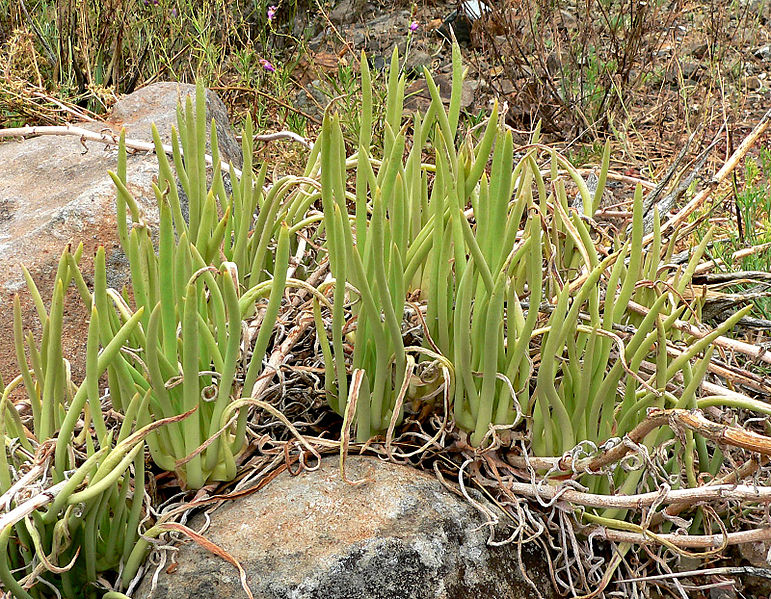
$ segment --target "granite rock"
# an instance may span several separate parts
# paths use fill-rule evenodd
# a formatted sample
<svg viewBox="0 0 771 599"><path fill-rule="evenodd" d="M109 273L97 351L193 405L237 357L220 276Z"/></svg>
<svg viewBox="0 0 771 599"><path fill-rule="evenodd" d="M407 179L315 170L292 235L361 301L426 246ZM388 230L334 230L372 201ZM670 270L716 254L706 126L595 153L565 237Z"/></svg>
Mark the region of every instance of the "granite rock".
<svg viewBox="0 0 771 599"><path fill-rule="evenodd" d="M236 559L245 570L249 586L256 599L488 599L492 597L522 598L537 596L521 575L515 546L488 547L489 528L481 514L464 499L447 490L436 478L408 467L365 457L350 457L347 466L348 479L368 481L355 486L341 480L337 458L325 458L319 471L305 471L296 477L284 472L260 491L228 502L210 514L210 527L202 534ZM152 568L132 596L136 599L164 598L185 599L207 599L245 596L235 567L192 542L179 549L172 572L160 570L154 590ZM544 597L553 597L544 557L532 543L523 547L524 567ZM205 519L199 514L188 525L197 531Z"/></svg>
<svg viewBox="0 0 771 599"><path fill-rule="evenodd" d="M93 270L93 256L99 245L105 246L108 258L108 285L120 289L128 280L128 264L119 247L115 219L115 187L107 172L117 168L117 149L94 142L82 142L77 136L42 136L23 140L13 139L0 143L0 249L0 347L0 372L7 383L18 371L13 344L13 295L18 293L22 301L25 329L39 336L39 324L19 265L27 266L45 301L50 298L58 261L66 245L85 244L81 266L88 283ZM127 138L152 142L151 124L155 122L165 143L169 141L171 125L176 125L176 109L179 99L196 92L193 85L157 82L119 100L105 122L81 123L75 125L98 132L107 130L117 134L125 126ZM65 303L63 342L65 357L71 360L74 381L82 379L88 315L76 292L71 288ZM151 185L158 168L155 154L134 153L128 155L127 166L128 187L144 211L146 222L152 226L157 222L156 202ZM224 105L214 92L207 91L207 117L216 119L221 156L239 167L242 162L240 146L232 132Z"/></svg>

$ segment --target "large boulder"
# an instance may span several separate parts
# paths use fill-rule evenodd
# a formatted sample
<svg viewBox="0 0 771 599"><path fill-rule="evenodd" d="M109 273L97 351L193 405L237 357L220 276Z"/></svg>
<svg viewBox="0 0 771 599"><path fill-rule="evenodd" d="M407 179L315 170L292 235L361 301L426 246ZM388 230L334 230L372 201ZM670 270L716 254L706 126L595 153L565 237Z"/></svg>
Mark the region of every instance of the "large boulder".
<svg viewBox="0 0 771 599"><path fill-rule="evenodd" d="M347 464L347 478L368 481L356 487L342 480L336 457L323 459L321 470L292 476L285 471L260 491L226 503L210 514L211 522L203 536L233 556L245 570L249 586L256 599L488 599L499 596L514 599L537 596L521 575L516 546L488 547L489 528L484 517L464 499L449 491L432 476L408 467L365 457L350 457ZM207 599L244 596L236 567L194 543L187 543L175 555L176 567L158 573L157 583L153 589L153 567L132 596L136 599ZM532 543L523 547L524 568L544 597L553 597L544 557ZM188 526L199 531L204 521L202 514L193 518Z"/></svg>
<svg viewBox="0 0 771 599"><path fill-rule="evenodd" d="M18 373L13 343L13 295L18 293L22 299L25 327L39 335L39 325L19 266L23 264L29 269L45 300L49 300L59 258L68 243L75 247L81 242L85 245L81 266L87 279L92 271L92 259L98 245L106 246L109 263L109 285L119 289L127 280L128 268L119 246L115 221L115 189L107 171L117 169L117 149L93 142L84 142L73 136L43 136L22 140L11 140L0 143L0 249L0 374L6 383ZM195 86L175 83L156 83L124 97L114 107L106 122L84 123L76 125L98 132L107 129L117 133L125 126L127 138L152 142L151 123L155 122L165 143L169 143L171 126L176 124L176 108L179 100L195 92ZM88 314L72 289L65 310L63 336L65 355L72 363L74 381L82 378ZM151 185L157 170L156 156L146 153L130 153L127 162L128 187L142 207L151 226L157 222L157 211ZM213 92L207 91L207 120L215 119L222 158L240 166L242 162L240 147L231 130L225 106Z"/></svg>

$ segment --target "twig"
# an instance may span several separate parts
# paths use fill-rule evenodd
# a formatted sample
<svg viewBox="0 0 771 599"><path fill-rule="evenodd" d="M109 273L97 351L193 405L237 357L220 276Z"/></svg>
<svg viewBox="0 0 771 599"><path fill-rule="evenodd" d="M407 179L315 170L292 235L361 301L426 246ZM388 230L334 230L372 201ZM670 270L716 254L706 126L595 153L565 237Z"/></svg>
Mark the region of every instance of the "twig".
<svg viewBox="0 0 771 599"><path fill-rule="evenodd" d="M18 128L0 129L0 139L7 138L23 138L31 136L78 136L82 144L86 141L93 141L103 143L109 146L117 146L119 142L119 134L106 128L97 133L84 128L68 125L61 126L47 126L31 127L27 126ZM126 147L138 151L155 152L155 147L153 143L130 139L125 139ZM220 163L220 169L227 174L232 169L236 177L241 178L242 172L223 160ZM171 145L163 144L161 147L166 154L173 155L173 149ZM208 153L205 157L206 162L209 166L213 166L213 159Z"/></svg>
<svg viewBox="0 0 771 599"><path fill-rule="evenodd" d="M626 435L632 444L620 443L597 456L576 461L567 453L560 458L535 458L510 455L505 459L514 467L539 467L558 468L566 472L596 472L609 465L619 461L632 451L631 447L641 442L653 430L667 425L674 429L689 429L719 444L734 446L767 456L771 456L771 438L737 427L719 424L709 420L698 410L650 408L648 417ZM632 507L627 505L612 505L602 504L602 499L591 499L601 503L594 507ZM593 497L615 501L616 497L598 495ZM522 489L532 489L531 485L525 484ZM760 489L754 487L749 487L754 493ZM583 494L588 501L590 494ZM686 489L686 493L698 489ZM771 486L768 490L771 499ZM555 494L558 489L552 488Z"/></svg>
<svg viewBox="0 0 771 599"><path fill-rule="evenodd" d="M652 232L654 217L654 207L658 207L659 215L667 214L672 207L685 193L688 188L698 176L704 166L709 155L719 141L719 133L712 142L695 160L695 165L683 180L678 179L675 186L667 195L660 199L659 198L664 188L671 178L679 162L684 156L693 138L697 134L695 130L671 167L660 187L658 187L646 198L644 203L643 228L646 235Z"/></svg>
<svg viewBox="0 0 771 599"><path fill-rule="evenodd" d="M771 455L771 438L756 434L737 427L731 427L715 423L708 420L697 410L692 411L679 409L665 410L653 407L648 413L648 417L627 435L635 443L640 443L652 430L668 424L673 428L684 427L699 433L705 437L717 442L740 447L766 455ZM584 467L586 471L598 471L604 466L616 462L632 450L624 444L619 444L600 456L588 460L588 465ZM567 455L563 460L569 463L570 459Z"/></svg>
<svg viewBox="0 0 771 599"><path fill-rule="evenodd" d="M0 498L0 506L4 505L9 507L15 496L18 492L28 486L38 477L45 474L49 465L47 461L43 464L36 464L25 474L14 483Z"/></svg>
<svg viewBox="0 0 771 599"><path fill-rule="evenodd" d="M732 383L744 386L766 394L771 394L771 385L761 377L754 377L750 373L740 372L711 360L707 367L709 371ZM748 396L729 389L723 386L704 380L700 386L709 395L717 395L732 396L736 399L753 401ZM653 374L657 368L654 363L643 360L640 365L648 374ZM675 347L667 346L667 354L674 357L680 356L684 352ZM671 381L681 383L683 380L682 373L677 373Z"/></svg>
<svg viewBox="0 0 771 599"><path fill-rule="evenodd" d="M45 49L50 66L54 68L58 66L58 60L56 56L48 42L35 21L34 20L29 13L25 4L24 0L19 0L19 3L30 25L41 44Z"/></svg>
<svg viewBox="0 0 771 599"><path fill-rule="evenodd" d="M723 336L719 336L712 341L714 345L740 353L753 359L762 361L771 364L771 351L765 349L761 347ZM694 325L681 320L676 320L672 326L699 339L708 336L712 331L703 331ZM629 300L628 305L629 309L643 315L647 315L649 311L648 308Z"/></svg>
<svg viewBox="0 0 771 599"><path fill-rule="evenodd" d="M707 483L708 486L727 484L734 485L755 473L760 466L768 463L768 458L762 457L758 459L754 458L749 460L736 469L721 478L715 479ZM653 514L649 522L649 526L659 526L664 520L666 515L669 517L676 516L690 507L693 504L685 503L673 504L665 508L663 511Z"/></svg>
<svg viewBox="0 0 771 599"><path fill-rule="evenodd" d="M708 568L700 570L696 570L679 572L635 578L624 579L615 581L617 584L637 582L642 582L701 576L712 576L714 575L725 576L745 574L762 578L771 578L771 569L748 566L734 566L728 567Z"/></svg>
<svg viewBox="0 0 771 599"><path fill-rule="evenodd" d="M197 544L206 550L222 558L231 564L238 570L240 583L242 587L249 599L255 599L247 582L247 575L239 561L223 548L213 543L195 531L180 523L172 522L168 522L159 526L164 530L181 532L189 537Z"/></svg>
<svg viewBox="0 0 771 599"><path fill-rule="evenodd" d="M771 503L771 488L752 485L704 485L700 487L672 490L666 493L662 499L662 493L658 491L629 495L612 495L588 493L561 486L535 485L523 482L506 482L506 489L517 495L540 499L550 502L556 499L565 502L591 508L608 509L612 508L638 510L649 507L655 504L667 505L688 504L713 500L723 501L727 499L750 502Z"/></svg>
<svg viewBox="0 0 771 599"><path fill-rule="evenodd" d="M286 139L297 142L309 149L313 149L313 144L303 137L291 131L281 131L276 133L266 134L257 134L253 136L254 141L267 142Z"/></svg>
<svg viewBox="0 0 771 599"><path fill-rule="evenodd" d="M744 140L723 166L707 184L707 187L700 192L685 206L675 215L661 225L660 229L662 233L678 226L685 222L692 213L698 209L738 165L751 148L768 127L771 120L771 109L769 109L753 130ZM572 289L579 288L589 276L588 272L578 277L570 283ZM643 237L643 248L651 244L654 238L654 233L649 233ZM612 256L613 260L609 261L608 266L609 268L621 254L621 250L617 250ZM769 357L762 360L771 362L771 352L766 352ZM523 146L527 149L532 146Z"/></svg>
<svg viewBox="0 0 771 599"><path fill-rule="evenodd" d="M297 318L297 324L291 331L280 345L272 353L269 359L264 373L258 377L251 391L250 396L256 398L260 398L268 386L273 376L279 369L284 362L294 346L313 323L314 321L313 316L306 312Z"/></svg>
<svg viewBox="0 0 771 599"><path fill-rule="evenodd" d="M771 438L742 428L715 423L705 418L699 410L681 410L677 409L667 410L651 409L649 418L654 419L666 416L672 423L689 429L717 443L737 447L766 456L771 456Z"/></svg>
<svg viewBox="0 0 771 599"><path fill-rule="evenodd" d="M607 179L635 185L639 184L645 189L652 190L656 188L655 184L637 177L633 177L610 170L607 173ZM575 170L584 177L585 177L591 174L596 174L598 170L597 168L579 168ZM541 171L542 175L547 176L551 175L550 170L546 169ZM562 175L567 174L567 171L558 171L558 174Z"/></svg>
<svg viewBox="0 0 771 599"><path fill-rule="evenodd" d="M706 187L672 217L661 226L661 232L673 229L686 221L690 215L698 209L709 197L720 184L724 182L768 127L771 122L771 109L769 109L760 120L752 131L742 142L712 179L708 182ZM652 234L646 237L646 245L652 241Z"/></svg>
<svg viewBox="0 0 771 599"><path fill-rule="evenodd" d="M754 530L733 532L724 534L700 535L656 534L656 538L681 548L700 549L709 549L732 545L746 544L771 540L771 528L752 529ZM615 530L604 527L589 526L586 530L598 537L609 541L647 545L654 544L655 540L644 534L626 531Z"/></svg>
<svg viewBox="0 0 771 599"><path fill-rule="evenodd" d="M214 91L239 91L247 93L252 93L270 100L275 103L293 112L302 116L320 126L323 125L321 121L309 114L263 91L259 89L249 87L237 86L212 86L208 88Z"/></svg>
<svg viewBox="0 0 771 599"><path fill-rule="evenodd" d="M643 204L643 212L644 218L652 211L653 207L657 204L665 189L671 182L679 166L685 158L691 144L699 132L698 128L691 134L670 166L660 181L652 191L646 197Z"/></svg>
<svg viewBox="0 0 771 599"><path fill-rule="evenodd" d="M734 272L722 272L716 273L694 274L692 281L694 285L708 284L724 284L729 283L733 284L740 283L761 281L767 283L771 283L771 273L762 271L738 271Z"/></svg>
<svg viewBox="0 0 771 599"><path fill-rule="evenodd" d="M11 510L0 516L0 531L22 520L26 516L38 509L52 502L67 483L68 481L64 480L42 491L30 499Z"/></svg>
<svg viewBox="0 0 771 599"><path fill-rule="evenodd" d="M84 121L91 122L103 122L99 119L90 115L94 114L79 107L77 110L63 103L54 97L36 90L31 92L32 96L51 102L57 106L63 111L68 113Z"/></svg>
<svg viewBox="0 0 771 599"><path fill-rule="evenodd" d="M771 242L755 245L748 248L744 248L733 253L731 257L732 263L735 263L744 258L753 255L764 252L770 248L771 248ZM724 260L717 259L704 262L698 265L695 270L695 275L703 273L713 268L718 264L725 266Z"/></svg>

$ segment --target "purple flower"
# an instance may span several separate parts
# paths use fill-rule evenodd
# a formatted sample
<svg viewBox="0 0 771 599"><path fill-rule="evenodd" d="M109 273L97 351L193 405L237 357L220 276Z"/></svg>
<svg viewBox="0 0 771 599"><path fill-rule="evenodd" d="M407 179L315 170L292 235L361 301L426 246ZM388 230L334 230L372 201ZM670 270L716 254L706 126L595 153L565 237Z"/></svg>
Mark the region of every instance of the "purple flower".
<svg viewBox="0 0 771 599"><path fill-rule="evenodd" d="M274 18L277 10L277 6L273 5L267 7L267 18L270 23Z"/></svg>
<svg viewBox="0 0 771 599"><path fill-rule="evenodd" d="M413 21L410 25L409 28L410 32L414 32L413 33L419 28L419 25L417 21Z"/></svg>
<svg viewBox="0 0 771 599"><path fill-rule="evenodd" d="M268 60L264 59L260 59L259 61L264 70L269 71L267 72L273 73L277 70L275 68Z"/></svg>
<svg viewBox="0 0 771 599"><path fill-rule="evenodd" d="M172 18L176 18L178 16L178 12L176 8L172 8L170 13Z"/></svg>

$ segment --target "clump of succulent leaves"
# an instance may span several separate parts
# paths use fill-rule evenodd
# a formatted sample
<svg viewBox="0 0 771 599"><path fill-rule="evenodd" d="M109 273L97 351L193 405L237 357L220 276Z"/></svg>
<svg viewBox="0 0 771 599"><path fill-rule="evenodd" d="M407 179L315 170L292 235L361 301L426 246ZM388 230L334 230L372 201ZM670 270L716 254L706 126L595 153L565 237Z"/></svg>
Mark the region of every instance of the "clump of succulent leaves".
<svg viewBox="0 0 771 599"><path fill-rule="evenodd" d="M456 44L450 101L446 106L430 73L423 73L432 100L425 114L404 112L406 79L395 50L388 74L382 141L374 140L373 84L366 57L361 60L362 104L357 138L346 140L333 104L327 111L304 173L267 183L267 163L254 172L251 124L243 131L243 171L221 169L215 125L210 126L211 158L206 156L207 127L203 86L179 108L170 162L154 129L160 171L153 186L160 216L155 230L127 188L127 158L122 136L116 173L118 238L132 271L130 289L109 289L104 248L95 253L93 286L87 284L79 267L83 248L64 251L48 303L24 270L42 332L39 340L24 330L20 299L14 303L14 337L21 374L3 388L0 424L5 449L0 453L0 491L18 511L3 518L0 533L0 581L15 597L89 596L103 592L107 579L115 596L130 584L164 522L152 520L144 489L147 467L174 472L181 486L191 489L236 477L252 408L275 410L255 396L285 294L298 286L309 290L328 407L343 417L343 439L352 426L358 442L391 435L415 401L450 411L454 424L470 445L482 450L507 431L521 431L533 456L558 457L581 446L594 447L634 430L650 408L696 408L720 404L721 398L701 398L698 392L711 357L713 339L729 331L748 310L740 310L702 339L687 339L677 323L698 321L699 300L685 301L690 281L710 239L706 236L683 268L671 265L674 243L663 238L655 215L652 244L643 252L643 189L635 190L630 230L608 234L594 219L604 191L610 156L606 146L596 188L592 190L568 160L540 142L537 129L529 145L517 149L497 103L481 126L465 132L459 127L463 73ZM84 380L74 381L61 341L65 294L72 285L90 312ZM693 486L703 473L716 474L722 454L693 431L676 438L664 428L649 435L645 444L674 443L684 457L685 479ZM646 470L618 469L610 475L587 473L580 480L592 493L633 492ZM314 261L328 260L330 275L315 288L287 275L304 258L297 233L312 239ZM23 509L17 490L32 481L49 491L49 499ZM22 389L29 411L22 417L10 397ZM606 509L603 522L623 522L623 512ZM421 331L417 341L404 333L417 322ZM671 341L685 342L676 354L666 351ZM678 474L682 463L673 459L665 467ZM640 374L643 363L656 365L651 374ZM578 200L569 198L567 181L577 190ZM245 323L260 321L254 333Z"/></svg>

